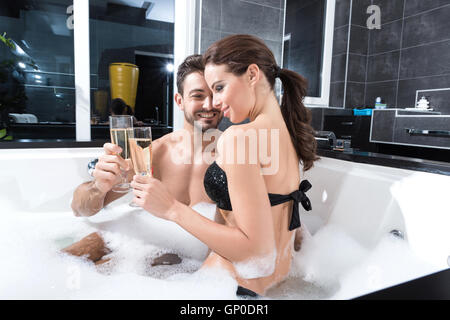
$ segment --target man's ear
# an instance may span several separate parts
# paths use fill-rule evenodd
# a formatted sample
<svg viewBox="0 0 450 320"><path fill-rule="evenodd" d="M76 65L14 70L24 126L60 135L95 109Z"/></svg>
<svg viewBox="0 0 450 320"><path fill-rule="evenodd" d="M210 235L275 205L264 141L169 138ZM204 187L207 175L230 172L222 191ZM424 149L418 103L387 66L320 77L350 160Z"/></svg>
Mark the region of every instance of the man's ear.
<svg viewBox="0 0 450 320"><path fill-rule="evenodd" d="M257 64L252 64L248 66L247 71L247 76L251 85L253 85L257 83L260 78L260 75L261 71L258 66Z"/></svg>
<svg viewBox="0 0 450 320"><path fill-rule="evenodd" d="M181 94L177 92L174 97L174 99L176 103L180 109L180 110L184 111L184 109L183 98Z"/></svg>

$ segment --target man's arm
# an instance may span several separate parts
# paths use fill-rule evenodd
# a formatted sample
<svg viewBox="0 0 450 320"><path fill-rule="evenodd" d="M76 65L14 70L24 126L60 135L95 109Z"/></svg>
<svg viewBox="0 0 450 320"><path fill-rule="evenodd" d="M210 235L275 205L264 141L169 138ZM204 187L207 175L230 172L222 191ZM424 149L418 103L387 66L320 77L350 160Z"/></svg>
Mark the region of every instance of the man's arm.
<svg viewBox="0 0 450 320"><path fill-rule="evenodd" d="M106 205L124 195L124 193L117 193L110 190L120 181L121 172L120 167L129 170L131 169L131 162L125 160L118 155L121 151L120 147L110 143L106 143L104 146L105 155L100 156L93 173L94 181L86 182L77 187L74 193L71 208L76 216L91 216L97 213ZM128 170L128 180L132 178L132 172Z"/></svg>
<svg viewBox="0 0 450 320"><path fill-rule="evenodd" d="M118 183L120 175L120 166L131 168L128 172L127 181L130 182L133 178L134 172L132 169L131 161L126 161L116 155L119 151L118 146L107 142L104 146L105 154L100 157L95 167L93 174L95 180L83 183L75 189L71 206L75 216L90 216L94 215L107 205L125 195L127 193L118 193L111 190L114 185ZM152 163L155 168L155 176L160 177L158 164L164 151L163 138L160 138L152 142Z"/></svg>
<svg viewBox="0 0 450 320"><path fill-rule="evenodd" d="M94 215L100 211L103 207L126 194L124 193L117 193L112 191L104 192L99 189L96 185L96 181L86 182L77 187L74 193L72 202L71 207L76 217L77 216L90 216Z"/></svg>

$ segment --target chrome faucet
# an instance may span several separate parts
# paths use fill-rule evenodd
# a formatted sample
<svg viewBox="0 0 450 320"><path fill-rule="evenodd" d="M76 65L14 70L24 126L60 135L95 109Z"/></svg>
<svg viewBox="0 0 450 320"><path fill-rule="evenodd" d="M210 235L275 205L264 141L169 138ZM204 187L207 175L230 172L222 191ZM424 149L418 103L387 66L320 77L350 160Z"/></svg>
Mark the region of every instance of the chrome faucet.
<svg viewBox="0 0 450 320"><path fill-rule="evenodd" d="M399 231L401 230L393 229L395 230L391 230L390 233L392 235L401 239L404 239L404 235L403 232Z"/></svg>

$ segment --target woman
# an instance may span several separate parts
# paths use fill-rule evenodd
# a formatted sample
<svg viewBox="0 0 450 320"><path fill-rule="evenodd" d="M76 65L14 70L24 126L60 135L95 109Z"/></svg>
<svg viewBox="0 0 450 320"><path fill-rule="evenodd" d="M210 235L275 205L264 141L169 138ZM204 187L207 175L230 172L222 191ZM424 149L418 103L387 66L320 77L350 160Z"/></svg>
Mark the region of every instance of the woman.
<svg viewBox="0 0 450 320"><path fill-rule="evenodd" d="M317 158L315 152L316 146L312 128L309 124L311 117L301 101L306 94L306 80L296 73L278 67L273 54L261 40L249 35L232 35L216 42L204 53L205 79L213 93L213 105L221 108L234 124L249 118L250 122L242 125L229 127L219 139L217 160L207 170L204 181L205 188L210 198L216 202L226 224L219 224L203 217L190 208L177 202L159 181L152 178L135 176L132 184L135 196L134 201L148 211L162 218L173 221L205 243L212 251L204 263L204 267L219 267L227 269L239 283L238 293L265 295L267 289L283 280L289 272L291 261L295 229L300 226L297 206L300 201L307 211L311 208L305 193L310 186L306 180L300 184L299 160L303 165L304 170L310 169ZM259 142L265 142L269 151L274 143L279 151L278 155L271 155L271 163L263 163L258 149L256 161L251 161L253 154L248 142L239 150L239 138L248 141L249 133L256 133ZM273 91L276 77L281 79L284 92L281 108ZM240 153L244 152L245 162L228 161L227 155ZM264 168L271 166L276 161L278 170L269 174L261 174ZM277 132L279 139L274 142L271 138L271 132Z"/></svg>

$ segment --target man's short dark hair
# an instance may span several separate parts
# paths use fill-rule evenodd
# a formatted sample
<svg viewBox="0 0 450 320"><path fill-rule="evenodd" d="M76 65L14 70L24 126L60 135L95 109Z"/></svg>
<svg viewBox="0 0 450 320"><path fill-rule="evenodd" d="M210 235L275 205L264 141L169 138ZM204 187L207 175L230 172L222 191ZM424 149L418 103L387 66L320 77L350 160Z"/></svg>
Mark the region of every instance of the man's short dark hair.
<svg viewBox="0 0 450 320"><path fill-rule="evenodd" d="M177 77L177 83L178 93L182 95L183 97L183 91L184 81L186 77L190 74L194 72L198 72L202 73L204 72L204 68L203 59L202 55L196 54L188 56L178 68Z"/></svg>

